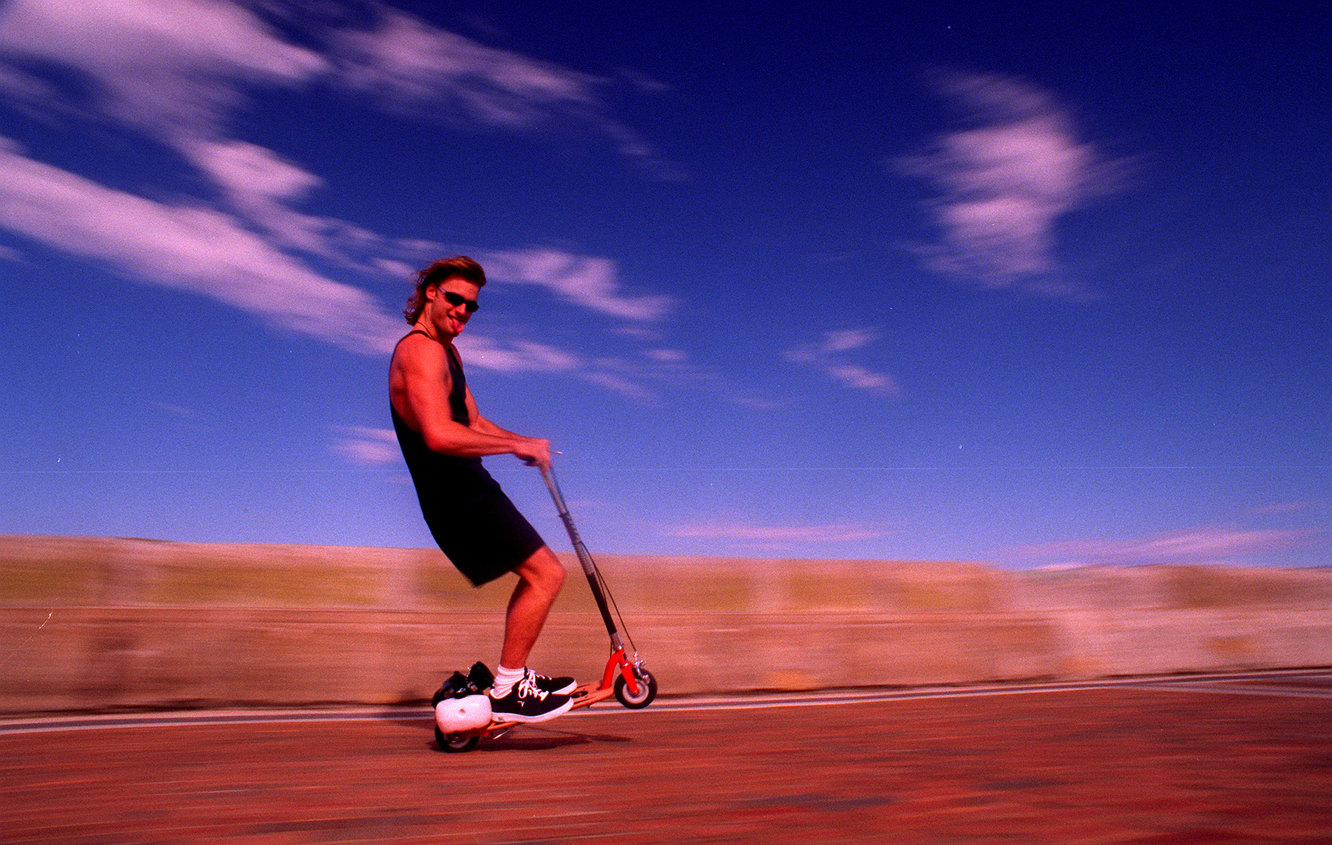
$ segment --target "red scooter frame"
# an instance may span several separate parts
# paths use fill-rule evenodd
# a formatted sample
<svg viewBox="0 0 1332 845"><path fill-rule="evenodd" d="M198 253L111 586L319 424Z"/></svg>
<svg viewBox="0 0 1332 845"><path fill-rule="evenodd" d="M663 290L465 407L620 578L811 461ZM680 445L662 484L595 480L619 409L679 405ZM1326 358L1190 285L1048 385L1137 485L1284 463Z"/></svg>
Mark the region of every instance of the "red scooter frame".
<svg viewBox="0 0 1332 845"><path fill-rule="evenodd" d="M610 638L611 652L601 683L594 692L605 692L613 689L614 695L623 705L632 709L641 709L651 703L657 692L657 683L635 650L632 659L628 657L617 626L618 608L612 609L614 602L596 564L578 532L553 473L553 468L541 473L572 544Z"/></svg>

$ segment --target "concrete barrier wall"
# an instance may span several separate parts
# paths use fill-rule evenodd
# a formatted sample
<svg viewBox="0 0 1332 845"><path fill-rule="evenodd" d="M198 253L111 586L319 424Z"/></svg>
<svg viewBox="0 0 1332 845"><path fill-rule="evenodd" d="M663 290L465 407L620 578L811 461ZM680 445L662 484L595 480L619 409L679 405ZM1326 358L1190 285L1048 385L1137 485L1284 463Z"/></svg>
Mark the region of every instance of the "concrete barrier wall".
<svg viewBox="0 0 1332 845"><path fill-rule="evenodd" d="M1011 572L962 563L637 558L598 556L635 642L665 694L989 682L1332 665L1332 571L1173 567L1100 568ZM127 540L0 537L0 714L189 706L259 706L404 703L425 700L448 672L479 659L495 664L508 584L471 590L436 551L275 546L210 546ZM531 662L546 672L572 672L590 680L601 672L607 652L606 633L578 576L570 580Z"/></svg>

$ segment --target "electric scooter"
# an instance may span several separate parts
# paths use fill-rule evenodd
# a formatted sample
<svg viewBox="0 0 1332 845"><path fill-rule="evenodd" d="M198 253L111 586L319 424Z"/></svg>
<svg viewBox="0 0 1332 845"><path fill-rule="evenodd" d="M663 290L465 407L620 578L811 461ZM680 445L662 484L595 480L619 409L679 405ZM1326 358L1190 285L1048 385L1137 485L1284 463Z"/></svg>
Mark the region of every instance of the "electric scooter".
<svg viewBox="0 0 1332 845"><path fill-rule="evenodd" d="M575 710L614 697L624 706L631 709L644 709L655 699L658 689L657 681L645 666L626 631L624 637L630 641L627 650L621 635L623 620L598 567L580 536L552 470L543 468L542 475L586 578L610 639L610 655L599 680L581 685L570 694ZM454 752L471 750L484 738L497 738L522 723L489 716L489 700L484 694L443 700L436 703L436 742L443 751Z"/></svg>

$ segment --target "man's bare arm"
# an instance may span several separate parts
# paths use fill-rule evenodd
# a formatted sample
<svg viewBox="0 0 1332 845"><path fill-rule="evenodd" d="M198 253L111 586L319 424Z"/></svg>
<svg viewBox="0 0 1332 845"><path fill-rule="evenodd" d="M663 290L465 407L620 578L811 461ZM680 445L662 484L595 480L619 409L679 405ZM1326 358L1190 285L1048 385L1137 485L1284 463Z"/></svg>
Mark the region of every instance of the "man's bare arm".
<svg viewBox="0 0 1332 845"><path fill-rule="evenodd" d="M466 401L473 430L483 434L501 438L515 439L540 447L529 456L513 452L530 465L541 467L544 471L551 467L549 442L543 439L524 437L501 427L487 418L481 415L469 388L466 388Z"/></svg>
<svg viewBox="0 0 1332 845"><path fill-rule="evenodd" d="M470 427L453 421L448 398L450 383L446 349L440 344L423 336L409 336L400 343L392 362L390 376L390 395L394 408L409 426L421 433L427 447L434 451L461 457L480 457L503 454L513 454L531 465L548 468L550 464L549 443L543 440L524 437L504 430L480 417L468 396L473 420L483 422Z"/></svg>

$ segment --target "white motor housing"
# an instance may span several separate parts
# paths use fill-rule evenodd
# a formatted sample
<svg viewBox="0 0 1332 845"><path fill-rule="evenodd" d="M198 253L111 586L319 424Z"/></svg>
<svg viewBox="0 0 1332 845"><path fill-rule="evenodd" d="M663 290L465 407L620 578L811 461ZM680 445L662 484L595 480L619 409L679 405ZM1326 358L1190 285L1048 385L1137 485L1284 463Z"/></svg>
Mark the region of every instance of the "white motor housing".
<svg viewBox="0 0 1332 845"><path fill-rule="evenodd" d="M437 727L446 734L478 729L486 726L492 721L492 710L489 695L479 694L456 698L444 698L435 707L435 722Z"/></svg>

